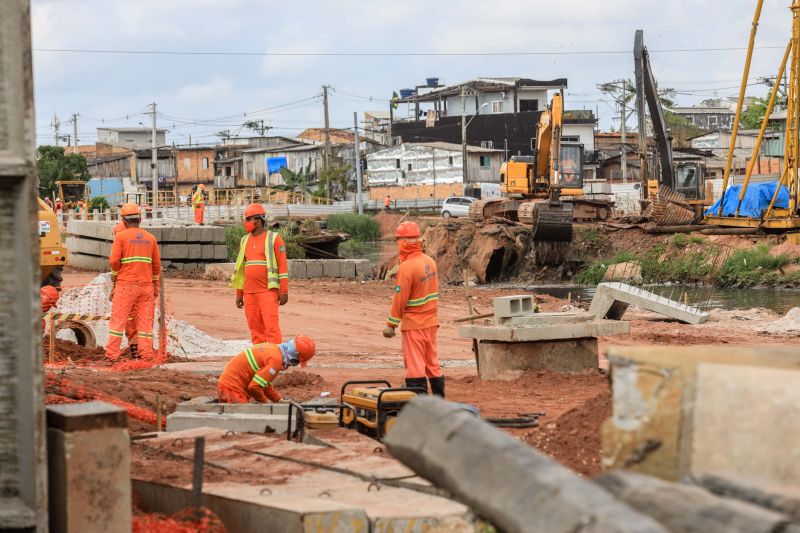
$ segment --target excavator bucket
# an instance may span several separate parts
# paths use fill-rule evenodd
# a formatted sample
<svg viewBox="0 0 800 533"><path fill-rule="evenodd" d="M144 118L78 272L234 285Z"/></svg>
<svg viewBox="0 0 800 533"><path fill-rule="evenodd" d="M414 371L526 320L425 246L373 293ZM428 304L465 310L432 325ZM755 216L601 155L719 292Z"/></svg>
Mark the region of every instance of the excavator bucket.
<svg viewBox="0 0 800 533"><path fill-rule="evenodd" d="M552 195L548 201L528 202L522 205L519 210L519 216L520 222L532 226L532 240L542 242L571 242L573 238L573 223L572 204L560 201L557 196Z"/></svg>

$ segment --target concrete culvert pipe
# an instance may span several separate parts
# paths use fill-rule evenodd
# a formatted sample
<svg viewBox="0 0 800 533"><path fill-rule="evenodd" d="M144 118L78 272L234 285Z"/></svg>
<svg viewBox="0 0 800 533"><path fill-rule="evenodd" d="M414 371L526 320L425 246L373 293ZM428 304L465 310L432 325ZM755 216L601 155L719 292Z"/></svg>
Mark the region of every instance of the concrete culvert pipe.
<svg viewBox="0 0 800 533"><path fill-rule="evenodd" d="M91 349L97 347L96 338L91 328L83 322L71 320L66 320L68 321L59 322L56 327L56 335L63 330L69 330L73 332L77 344L85 348Z"/></svg>

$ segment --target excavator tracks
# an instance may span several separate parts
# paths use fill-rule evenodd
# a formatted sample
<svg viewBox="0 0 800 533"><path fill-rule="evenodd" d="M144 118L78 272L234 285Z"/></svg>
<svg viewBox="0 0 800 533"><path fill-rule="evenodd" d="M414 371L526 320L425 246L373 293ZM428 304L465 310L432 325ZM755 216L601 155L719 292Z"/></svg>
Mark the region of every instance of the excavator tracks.
<svg viewBox="0 0 800 533"><path fill-rule="evenodd" d="M514 221L518 221L518 216L517 212L521 201L501 198L496 199L478 200L471 203L469 210L469 218L476 222L483 222L493 217L505 218Z"/></svg>

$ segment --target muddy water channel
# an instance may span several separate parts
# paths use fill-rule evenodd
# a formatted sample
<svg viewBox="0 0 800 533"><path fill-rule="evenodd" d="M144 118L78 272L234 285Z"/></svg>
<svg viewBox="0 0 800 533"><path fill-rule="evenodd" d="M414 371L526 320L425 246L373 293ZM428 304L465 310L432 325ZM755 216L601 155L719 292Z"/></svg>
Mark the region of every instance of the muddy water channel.
<svg viewBox="0 0 800 533"><path fill-rule="evenodd" d="M644 289L675 300L686 301L690 304L705 309L747 309L761 307L783 314L794 307L800 307L800 289L762 288L722 288L676 285L665 285L661 286L645 286ZM525 292L549 295L564 299L570 298L578 302L590 302L594 294L594 287L572 286L528 286L492 284L484 288L515 288Z"/></svg>

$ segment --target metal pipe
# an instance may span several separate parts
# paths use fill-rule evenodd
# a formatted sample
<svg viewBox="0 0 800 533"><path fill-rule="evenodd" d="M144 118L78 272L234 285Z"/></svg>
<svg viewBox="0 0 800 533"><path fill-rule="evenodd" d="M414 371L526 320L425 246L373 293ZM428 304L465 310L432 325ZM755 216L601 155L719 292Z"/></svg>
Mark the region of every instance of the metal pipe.
<svg viewBox="0 0 800 533"><path fill-rule="evenodd" d="M758 0L753 19L748 47L746 59L734 121L732 129L730 145L723 177L723 186L718 216L722 216L724 202L725 192L727 188L739 125L741 118L743 103L746 91L754 46L759 20L763 5L763 0Z"/></svg>
<svg viewBox="0 0 800 533"><path fill-rule="evenodd" d="M747 165L746 175L740 193L735 216L739 216L740 207L742 202L752 174L754 164L761 146L766 129L773 109L777 94L788 60L792 46L791 39L786 48L770 97L756 142L750 159Z"/></svg>

